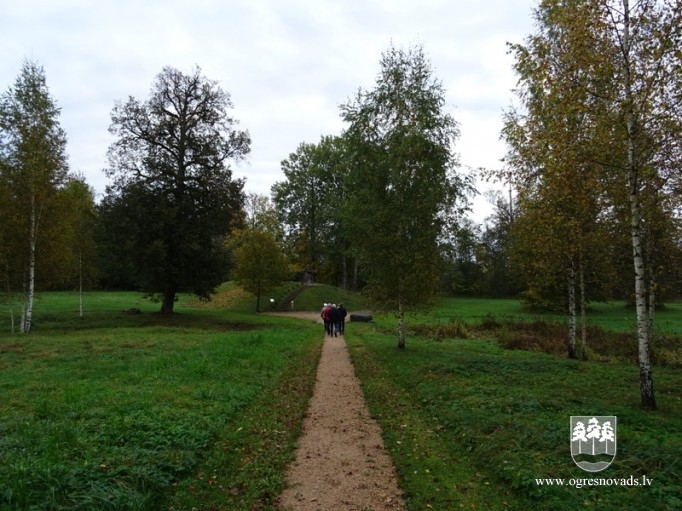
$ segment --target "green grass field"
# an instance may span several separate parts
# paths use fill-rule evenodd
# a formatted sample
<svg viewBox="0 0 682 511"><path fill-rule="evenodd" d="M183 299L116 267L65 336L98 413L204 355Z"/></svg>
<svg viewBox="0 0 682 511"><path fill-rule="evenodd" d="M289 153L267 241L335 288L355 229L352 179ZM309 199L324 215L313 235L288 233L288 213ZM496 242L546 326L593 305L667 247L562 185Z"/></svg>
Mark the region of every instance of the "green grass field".
<svg viewBox="0 0 682 511"><path fill-rule="evenodd" d="M63 510L248 509L271 506L282 488L284 468L290 459L312 388L322 338L316 325L214 308L184 299L177 304L178 315L167 319L155 313L159 305L148 303L133 293L96 293L86 297L86 318L78 318L76 296L68 293L54 293L42 296L36 306L36 325L28 336L6 334L8 323L0 335L0 492L0 510ZM141 314L125 313L132 307L141 309Z"/></svg>
<svg viewBox="0 0 682 511"><path fill-rule="evenodd" d="M630 312L621 304L599 304L591 310L590 324L602 338L599 350L614 349L615 356L600 355L596 360L578 361L537 351L504 349L492 336L526 323L527 327L504 334L518 337L533 350L538 337L555 335L564 318L550 314L531 314L514 301L447 299L431 312L409 316L407 350L396 350L395 317L379 314L374 325L354 325L347 336L351 355L372 412L382 426L386 442L398 469L410 509L571 510L577 509L638 510L673 510L682 508L682 430L681 365L677 363L653 369L659 409L653 413L640 410L637 366L619 356L627 352L621 343L637 344L633 333L626 334ZM616 415L618 427L618 456L605 472L591 474L578 468L570 457L570 415ZM673 349L679 362L682 321L679 305L674 305L658 315L668 336L667 349ZM630 481L631 476L642 484L644 475L653 482L647 487L615 487L613 481ZM537 480L564 479L563 487L541 485ZM605 478L607 486L589 486L593 479ZM563 354L563 338L553 340Z"/></svg>
<svg viewBox="0 0 682 511"><path fill-rule="evenodd" d="M90 293L85 296L85 318L79 316L77 294L49 293L38 297L33 331L29 335L11 334L7 313L0 320L0 510L221 510L274 509L312 389L322 340L318 324L254 314L255 301L228 283L210 304L181 296L173 318L157 315L158 306L135 293ZM645 413L638 406L638 373L622 344L636 343L630 333L633 314L620 304L597 304L590 310L590 322L614 333L595 344L595 359L584 362L538 351L561 342L556 333L561 316L528 313L516 301L447 299L431 311L408 315L407 350L396 350L395 317L378 313L374 324L348 324L347 340L371 410L381 424L411 511L430 509L626 509L669 510L682 508L680 464L682 457L682 411L679 336L682 332L682 308L676 303L658 315L665 364L653 369L659 410ZM593 476L572 464L569 443L569 415L616 415L618 419L618 455L611 468ZM295 300L295 310L318 310L324 301L344 301L350 310L364 308L360 298L326 286L313 286ZM646 487L546 487L535 479L630 478L650 477L652 484ZM296 287L289 285L272 294L279 300Z"/></svg>

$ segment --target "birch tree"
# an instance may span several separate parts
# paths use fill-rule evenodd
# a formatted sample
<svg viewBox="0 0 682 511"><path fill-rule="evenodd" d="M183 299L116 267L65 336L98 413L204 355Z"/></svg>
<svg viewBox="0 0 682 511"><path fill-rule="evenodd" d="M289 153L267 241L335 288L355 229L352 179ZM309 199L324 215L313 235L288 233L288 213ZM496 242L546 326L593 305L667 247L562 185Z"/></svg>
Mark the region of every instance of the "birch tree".
<svg viewBox="0 0 682 511"><path fill-rule="evenodd" d="M608 21L609 30L606 35L616 48L616 92L614 106L618 113L625 137L618 140L625 164L616 170L622 176L621 181L628 191L631 239L635 281L635 304L636 310L641 403L643 407L654 409L656 405L650 354L652 344L655 307L656 272L646 251L646 225L654 221L653 211L644 208L649 197L669 194L679 183L679 172L682 156L679 140L682 133L682 35L682 2L676 0L644 1L616 0L604 3L604 16Z"/></svg>
<svg viewBox="0 0 682 511"><path fill-rule="evenodd" d="M544 0L537 9L541 32L530 39L529 47L534 48L537 40L544 44L539 52L526 52L524 47L515 47L519 63L542 78L533 81L524 99L528 105L549 90L563 90L567 94L579 94L575 104L589 106L577 119L558 114L554 119L542 115L543 123L533 125L540 141L544 138L547 143L527 146L540 148L542 157L537 160L537 153L516 151L519 163L531 162L527 176L536 180L537 161L541 161L543 171L548 169L548 154L561 140L555 134L579 142L576 132L588 135L588 145L575 145L582 161L600 169L599 180L605 200L600 209L627 206L631 251L634 270L636 315L639 358L641 404L646 408L656 408L650 358L658 270L647 253L647 246L651 246L657 214L675 209L660 207L665 203L679 204L679 171L681 153L679 143L682 115L682 4L679 0L643 0L632 3L628 0ZM569 34L567 51L568 60L562 59L553 42L553 35ZM513 133L524 149L528 129ZM560 113L553 102L546 102L551 108L544 113ZM567 180L567 191L571 190L571 182Z"/></svg>
<svg viewBox="0 0 682 511"><path fill-rule="evenodd" d="M84 290L95 285L98 276L97 257L97 248L95 242L96 207L94 190L87 184L83 176L72 176L66 183L61 193L64 211L63 227L66 231L64 235L65 266L61 283L71 289L77 289L79 294L79 313L82 318L84 314Z"/></svg>
<svg viewBox="0 0 682 511"><path fill-rule="evenodd" d="M33 61L25 61L20 74L13 85L0 99L0 178L4 195L2 207L8 215L3 217L3 229L5 275L8 290L17 290L22 296L20 331L26 333L30 331L32 323L38 264L41 256L49 254L49 248L43 243L50 232L50 225L58 221L56 210L59 192L67 177L66 135L59 123L60 110L49 93L43 68Z"/></svg>
<svg viewBox="0 0 682 511"><path fill-rule="evenodd" d="M600 237L600 210L603 192L599 176L600 168L593 160L593 154L602 150L595 133L602 114L609 109L604 97L599 55L604 49L599 37L599 23L594 21L595 7L587 2L546 0L535 11L538 30L522 44L510 45L516 58L515 69L519 77L518 94L523 103L524 111L512 110L506 114L503 134L510 148L507 163L518 189L517 212L521 217L514 227L517 259L527 275L530 287L527 296L534 300L553 297L560 286L563 303L567 304L569 326L568 357L585 356L585 336L586 268L599 266L595 241ZM583 328L581 342L577 342L577 313L580 309ZM585 87L575 87L582 81Z"/></svg>
<svg viewBox="0 0 682 511"><path fill-rule="evenodd" d="M454 173L458 161L452 149L459 134L458 126L453 117L445 111L445 89L435 77L422 49L418 47L405 50L392 47L382 55L379 75L374 89L368 91L360 90L353 100L342 106L342 117L349 124L346 132L352 163L349 178L349 213L347 220L352 246L368 281L366 291L379 305L398 311L398 348L405 348L404 318L407 306L427 303L437 290L441 258L439 239L446 225L446 214L464 188L464 181Z"/></svg>

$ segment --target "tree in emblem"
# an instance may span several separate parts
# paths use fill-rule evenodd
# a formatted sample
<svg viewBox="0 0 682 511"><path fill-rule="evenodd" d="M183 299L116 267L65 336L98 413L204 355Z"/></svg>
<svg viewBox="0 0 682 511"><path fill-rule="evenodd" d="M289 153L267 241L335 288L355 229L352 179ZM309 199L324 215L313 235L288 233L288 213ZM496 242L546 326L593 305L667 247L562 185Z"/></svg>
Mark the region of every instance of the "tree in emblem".
<svg viewBox="0 0 682 511"><path fill-rule="evenodd" d="M573 430L573 436L571 442L579 441L579 453L577 454L582 454L582 442L587 442L586 432L584 422L578 421L575 426Z"/></svg>
<svg viewBox="0 0 682 511"><path fill-rule="evenodd" d="M595 440L600 438L601 434L601 427L598 420L594 416L588 421L587 432L587 438L592 440L592 455L595 455Z"/></svg>
<svg viewBox="0 0 682 511"><path fill-rule="evenodd" d="M615 457L616 445L616 416L571 416L571 455L575 463L582 469L589 472L598 472L608 467ZM591 441L591 448L583 449L583 442L589 446ZM609 442L613 443L613 447L609 448ZM611 456L610 460L606 460L606 456Z"/></svg>
<svg viewBox="0 0 682 511"><path fill-rule="evenodd" d="M608 451L608 442L614 442L615 446L615 438L613 429L610 421L605 421L601 429L601 434L599 438L599 442L605 442L605 450L606 454L610 454Z"/></svg>

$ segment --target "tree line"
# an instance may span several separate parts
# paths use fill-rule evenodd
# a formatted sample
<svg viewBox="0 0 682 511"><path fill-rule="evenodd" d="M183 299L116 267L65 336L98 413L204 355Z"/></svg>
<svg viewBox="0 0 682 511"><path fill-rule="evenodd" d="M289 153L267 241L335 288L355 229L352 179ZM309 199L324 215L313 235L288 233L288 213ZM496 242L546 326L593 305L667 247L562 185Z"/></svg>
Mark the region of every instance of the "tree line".
<svg viewBox="0 0 682 511"><path fill-rule="evenodd" d="M231 115L231 97L197 68L188 75L168 66L157 77L146 101L130 98L113 106L110 131L116 139L109 149L107 171L111 182L99 204L83 177L70 172L66 161L66 137L58 122L59 110L49 94L43 69L28 61L15 84L2 97L0 107L0 274L12 318L17 309L21 331L30 330L34 290L96 286L144 290L161 301L161 312L171 313L178 292L191 292L208 299L219 283L232 278L259 298L280 281L314 270L317 280L364 292L375 305L398 311L398 346L405 347L404 314L411 308L427 304L443 293L482 296L520 296L529 303L565 310L571 331L566 350L570 357L586 357L585 309L590 300L623 298L632 303L636 314L642 406L655 408L650 356L656 307L677 294L680 282L680 110L682 106L682 6L678 0L542 0L533 11L537 31L509 47L518 79L515 103L504 113L502 134L509 150L500 169L483 169L483 175L508 186L508 193L490 193L495 213L480 226L467 218L475 174L460 167L455 149L460 127L446 107L445 90L421 47L390 48L381 55L376 83L347 100L339 109L345 130L298 146L281 164L285 179L273 185L271 197L245 195L243 180L232 178L231 165L248 156L251 139Z"/></svg>

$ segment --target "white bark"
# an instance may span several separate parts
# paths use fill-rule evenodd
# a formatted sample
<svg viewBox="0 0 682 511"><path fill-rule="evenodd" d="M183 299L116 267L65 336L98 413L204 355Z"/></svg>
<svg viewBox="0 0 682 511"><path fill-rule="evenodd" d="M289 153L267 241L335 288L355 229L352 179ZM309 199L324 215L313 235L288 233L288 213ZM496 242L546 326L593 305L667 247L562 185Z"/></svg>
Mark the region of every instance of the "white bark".
<svg viewBox="0 0 682 511"><path fill-rule="evenodd" d="M630 47L630 31L629 0L623 0L624 23L622 49L626 111L626 123L628 139L628 151L627 168L631 222L631 236L635 277L635 300L638 344L638 358L640 373L640 390L642 407L656 409L650 356L651 342L651 333L649 313L647 302L647 281L642 239L642 225L640 187L638 169L636 158L637 115L635 110L631 72Z"/></svg>
<svg viewBox="0 0 682 511"><path fill-rule="evenodd" d="M579 275L580 297L581 332L581 340L577 356L583 360L587 360L587 334L586 311L586 291L584 271L584 261L581 253L579 265Z"/></svg>
<svg viewBox="0 0 682 511"><path fill-rule="evenodd" d="M569 329L568 338L568 354L569 358L576 358L576 334L577 330L576 325L576 296L575 289L576 285L575 280L575 271L572 259L569 264L568 273L568 325Z"/></svg>
<svg viewBox="0 0 682 511"><path fill-rule="evenodd" d="M35 194L31 198L31 204L29 232L29 265L26 300L25 307L25 313L22 322L22 327L21 331L24 333L29 333L31 329L33 305L35 290L35 277L36 255L37 225L37 216L36 211Z"/></svg>

